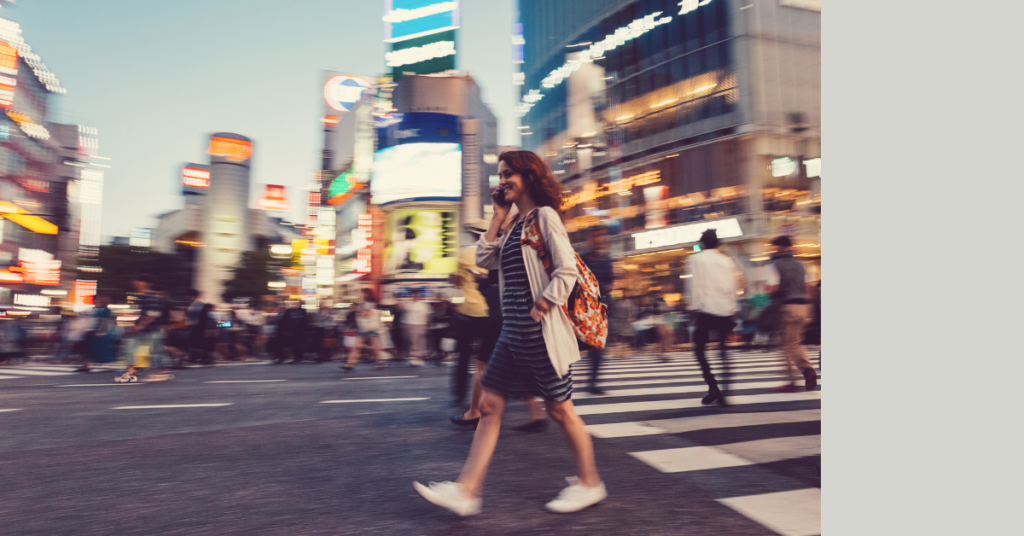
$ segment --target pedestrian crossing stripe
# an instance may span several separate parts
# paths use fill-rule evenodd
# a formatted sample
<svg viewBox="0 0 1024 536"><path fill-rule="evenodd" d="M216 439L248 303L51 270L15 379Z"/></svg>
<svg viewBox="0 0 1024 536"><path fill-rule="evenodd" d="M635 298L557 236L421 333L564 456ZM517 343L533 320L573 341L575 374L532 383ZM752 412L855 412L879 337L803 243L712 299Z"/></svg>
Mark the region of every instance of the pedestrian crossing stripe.
<svg viewBox="0 0 1024 536"><path fill-rule="evenodd" d="M696 385L629 389L605 391L605 395L592 395L588 393L573 394L575 399L606 399L612 397L641 396L651 395L697 393L708 392L707 384ZM728 383L728 392L743 390L762 389L771 389L781 384L777 379L769 382L750 382Z"/></svg>
<svg viewBox="0 0 1024 536"><path fill-rule="evenodd" d="M701 446L634 452L629 454L664 473L673 473L761 464L821 454L821 435L816 435L764 439L713 446Z"/></svg>
<svg viewBox="0 0 1024 536"><path fill-rule="evenodd" d="M809 488L796 490L738 497L718 499L717 501L783 536L813 536L821 534L821 488Z"/></svg>
<svg viewBox="0 0 1024 536"><path fill-rule="evenodd" d="M704 430L773 424L821 421L821 409L806 410L719 414L655 420L588 425L587 429L594 438L613 438L663 434L671 434Z"/></svg>
<svg viewBox="0 0 1024 536"><path fill-rule="evenodd" d="M606 391L604 396L581 392L573 393L578 415L600 417L599 423L586 425L595 441L618 439L633 447L626 450L631 457L664 474L684 474L730 468L754 467L781 461L821 455L821 435L804 435L750 439L763 431L757 428L747 428L742 437L748 440L724 444L687 446L680 448L647 450L640 448L651 436L763 426L777 434L780 429L770 426L791 423L815 423L821 420L821 391L734 395L727 398L729 407L723 412L716 406L703 406L699 397L693 395L708 392L700 368L692 352L669 353L667 361L660 354L619 359L606 355L596 384ZM820 535L820 488L809 488L770 494L730 497L717 500L744 516L779 534L795 536ZM730 374L727 393L771 388L785 383L786 358L779 352L735 354L728 355ZM573 365L573 380L585 386L590 378L590 360L585 357ZM709 364L718 379L722 380L720 355L716 349L707 353ZM665 418L664 411L679 411L678 416ZM657 419L643 418L652 412L660 413ZM606 422L620 415L630 420ZM632 397L630 402L615 402L624 397Z"/></svg>

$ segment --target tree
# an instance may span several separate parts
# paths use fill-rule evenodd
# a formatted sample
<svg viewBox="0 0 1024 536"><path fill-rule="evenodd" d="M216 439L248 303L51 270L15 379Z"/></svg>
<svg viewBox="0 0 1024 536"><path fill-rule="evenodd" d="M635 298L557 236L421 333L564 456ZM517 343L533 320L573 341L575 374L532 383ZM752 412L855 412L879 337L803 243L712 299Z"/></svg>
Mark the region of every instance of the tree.
<svg viewBox="0 0 1024 536"><path fill-rule="evenodd" d="M97 261L103 272L96 275L97 285L97 292L111 295L115 303L125 303L128 294L136 291L132 286L132 278L137 274L147 274L154 278L158 288L168 292L172 296L182 296L191 287L190 270L178 256L144 248L111 245L100 247Z"/></svg>
<svg viewBox="0 0 1024 536"><path fill-rule="evenodd" d="M268 283L270 279L270 270L275 264L268 250L257 250L243 253L237 268L233 269L233 278L224 282L223 301L230 303L237 298L248 298L257 306L260 298L268 293Z"/></svg>

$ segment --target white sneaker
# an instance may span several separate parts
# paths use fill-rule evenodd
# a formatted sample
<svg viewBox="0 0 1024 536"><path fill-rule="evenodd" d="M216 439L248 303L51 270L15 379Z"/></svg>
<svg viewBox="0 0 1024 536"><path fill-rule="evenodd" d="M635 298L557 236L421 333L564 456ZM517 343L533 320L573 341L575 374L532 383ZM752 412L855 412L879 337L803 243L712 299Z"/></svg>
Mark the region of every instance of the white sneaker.
<svg viewBox="0 0 1024 536"><path fill-rule="evenodd" d="M417 482L413 482L414 489L429 502L447 509L463 517L479 514L481 510L482 499L477 498L466 498L462 491L461 485L453 482L430 482L428 487Z"/></svg>
<svg viewBox="0 0 1024 536"><path fill-rule="evenodd" d="M121 377L116 377L114 381L118 383L129 383L138 381L137 377L128 373L124 373Z"/></svg>
<svg viewBox="0 0 1024 536"><path fill-rule="evenodd" d="M425 364L423 360L414 358L410 360L409 364L413 367L420 367L425 365L423 364Z"/></svg>
<svg viewBox="0 0 1024 536"><path fill-rule="evenodd" d="M556 499L546 504L546 507L553 512L562 513L568 513L582 510L605 499L607 496L606 488L603 482L595 487L588 487L582 484L577 476L565 478L570 485L562 490Z"/></svg>

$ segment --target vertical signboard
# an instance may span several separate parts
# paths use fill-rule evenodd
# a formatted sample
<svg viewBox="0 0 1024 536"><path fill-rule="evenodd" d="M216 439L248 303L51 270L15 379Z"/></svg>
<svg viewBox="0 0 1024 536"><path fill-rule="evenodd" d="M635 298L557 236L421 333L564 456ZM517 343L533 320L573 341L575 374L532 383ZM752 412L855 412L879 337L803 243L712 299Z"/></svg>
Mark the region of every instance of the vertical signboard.
<svg viewBox="0 0 1024 536"><path fill-rule="evenodd" d="M285 186L279 185L268 184L262 197L257 200L257 208L269 211L288 211L290 207L287 201L285 193Z"/></svg>
<svg viewBox="0 0 1024 536"><path fill-rule="evenodd" d="M460 1L414 0L385 0L384 21L384 41L391 44L390 51L385 54L386 65L392 68L392 74L395 80L400 80L405 73L432 74L454 69L456 64L456 44L455 31L460 25Z"/></svg>
<svg viewBox="0 0 1024 536"><path fill-rule="evenodd" d="M11 108L13 105L15 90L17 82L18 52L15 47L7 43L0 42L0 108ZM10 76L1 76L3 75L12 75Z"/></svg>
<svg viewBox="0 0 1024 536"><path fill-rule="evenodd" d="M480 119L466 119L462 120L462 155L463 159L462 174L462 196L464 221L469 222L481 219L482 204L480 198L481 181L483 180L482 165L482 157L480 142Z"/></svg>

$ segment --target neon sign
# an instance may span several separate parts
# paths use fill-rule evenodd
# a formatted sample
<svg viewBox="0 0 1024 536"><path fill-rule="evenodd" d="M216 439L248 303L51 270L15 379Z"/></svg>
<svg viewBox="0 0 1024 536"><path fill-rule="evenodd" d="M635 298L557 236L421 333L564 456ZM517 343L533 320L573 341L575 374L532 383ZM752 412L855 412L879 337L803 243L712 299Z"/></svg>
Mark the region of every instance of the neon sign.
<svg viewBox="0 0 1024 536"><path fill-rule="evenodd" d="M227 160L239 162L246 160L251 156L253 150L251 141L240 140L231 138L215 137L212 137L208 148L207 153L211 155L226 158Z"/></svg>
<svg viewBox="0 0 1024 536"><path fill-rule="evenodd" d="M660 171L655 170L609 183L591 190L587 190L565 197L562 204L562 209L566 210L581 203L585 203L603 197L614 194L631 190L633 187L649 185L660 181Z"/></svg>
<svg viewBox="0 0 1024 536"><path fill-rule="evenodd" d="M182 181L184 186L198 188L206 189L210 187L210 171L194 167L186 166L182 168Z"/></svg>
<svg viewBox="0 0 1024 536"><path fill-rule="evenodd" d="M372 232L373 216L369 213L361 213L358 217L358 222L354 242L359 248L357 253L357 257L352 264L354 271L360 273L369 273L371 269L372 245L373 245Z"/></svg>
<svg viewBox="0 0 1024 536"><path fill-rule="evenodd" d="M257 202L257 208L272 211L286 211L290 209L286 199L285 192L285 187L281 185L275 185L267 184L264 195Z"/></svg>
<svg viewBox="0 0 1024 536"><path fill-rule="evenodd" d="M332 181L329 187L327 204L332 205L336 205L341 204L353 196L355 192L366 187L367 184L359 182L352 173L346 172L340 175Z"/></svg>

